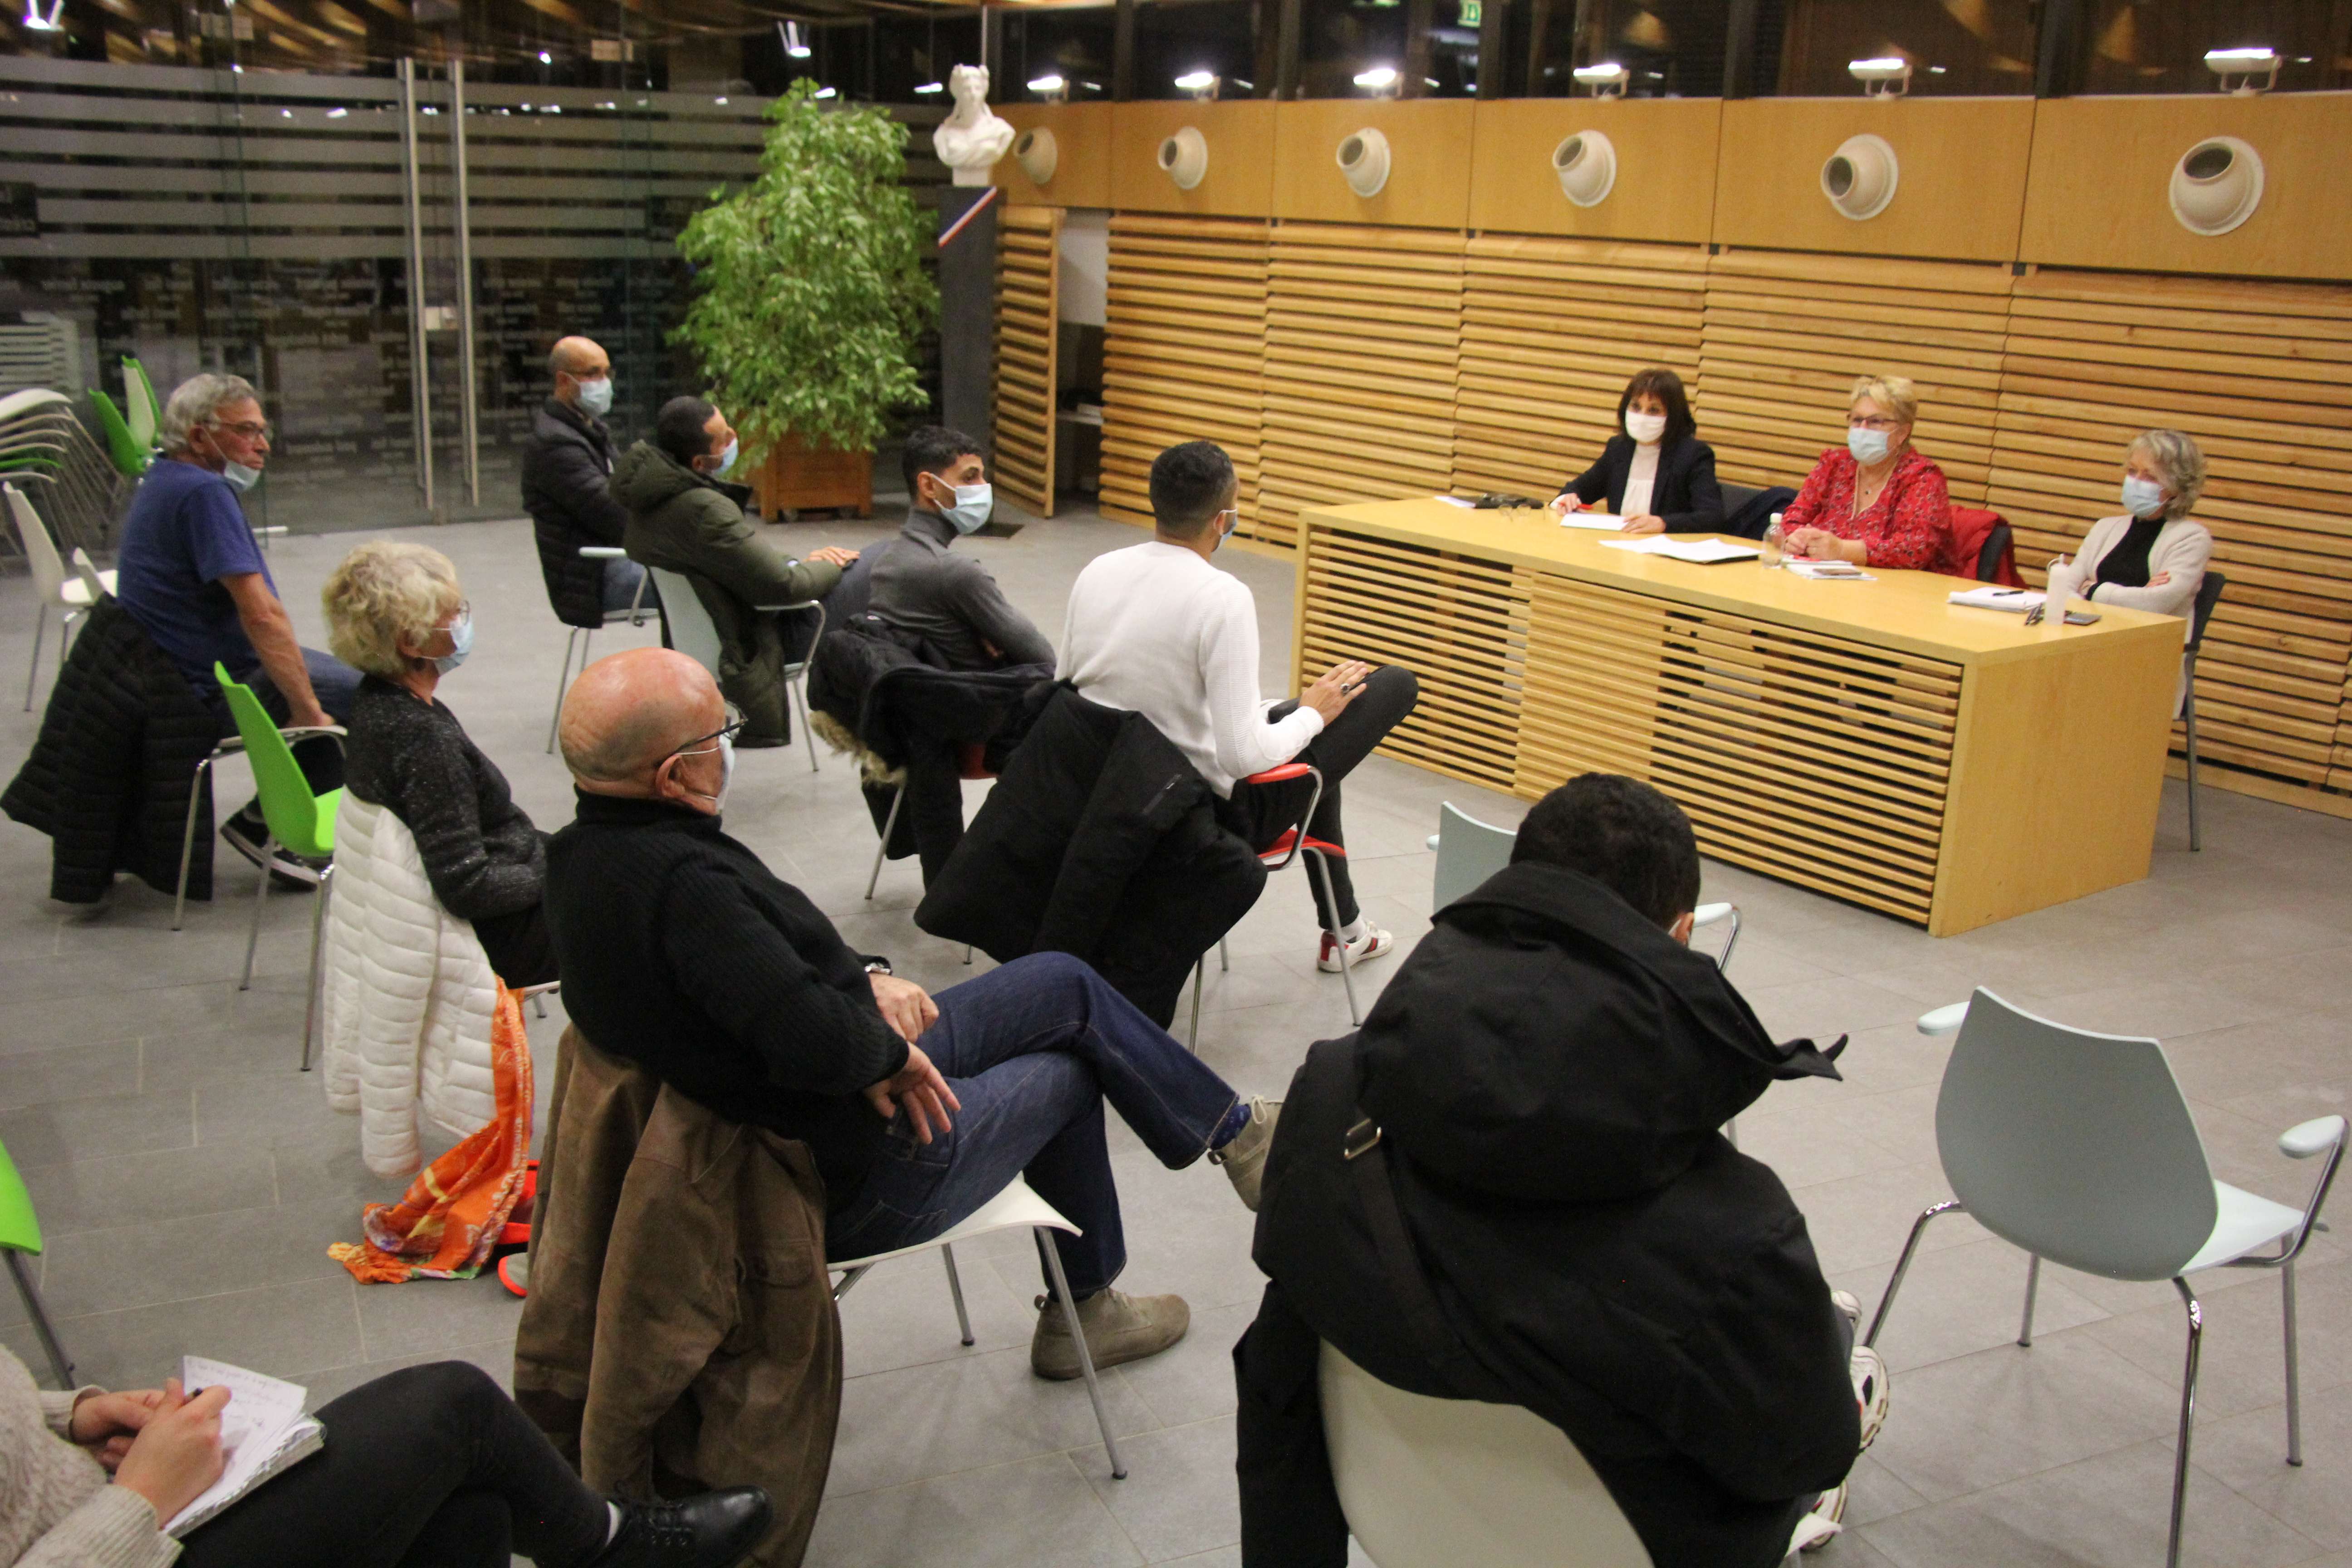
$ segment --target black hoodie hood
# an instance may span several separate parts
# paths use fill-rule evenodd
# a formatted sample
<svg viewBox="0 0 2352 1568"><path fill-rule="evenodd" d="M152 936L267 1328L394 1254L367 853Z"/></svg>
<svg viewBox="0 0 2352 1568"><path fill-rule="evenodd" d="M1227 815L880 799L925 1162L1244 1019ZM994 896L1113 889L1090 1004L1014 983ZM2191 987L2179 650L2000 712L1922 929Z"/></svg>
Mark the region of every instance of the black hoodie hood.
<svg viewBox="0 0 2352 1568"><path fill-rule="evenodd" d="M1436 913L1434 928L1384 991L1360 1034L1358 1102L1418 1167L1453 1184L1510 1199L1589 1203L1630 1197L1672 1183L1714 1142L1722 1124L1754 1102L1776 1078L1839 1077L1832 1062L1844 1040L1822 1052L1807 1039L1777 1046L1711 959L1679 943L1597 880L1562 868L1521 862Z"/></svg>

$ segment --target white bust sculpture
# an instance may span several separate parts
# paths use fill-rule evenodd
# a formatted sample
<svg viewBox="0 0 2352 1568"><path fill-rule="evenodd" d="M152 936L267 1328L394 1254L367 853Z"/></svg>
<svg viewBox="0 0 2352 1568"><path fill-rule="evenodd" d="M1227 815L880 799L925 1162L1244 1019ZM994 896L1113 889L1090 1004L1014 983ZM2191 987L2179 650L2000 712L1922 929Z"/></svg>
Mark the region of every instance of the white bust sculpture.
<svg viewBox="0 0 2352 1568"><path fill-rule="evenodd" d="M989 110L986 99L990 78L986 67L958 65L950 72L950 86L955 107L950 116L935 129L933 138L937 156L952 171L952 184L961 186L979 186L990 184L989 170L1007 151L1016 134L1013 126Z"/></svg>

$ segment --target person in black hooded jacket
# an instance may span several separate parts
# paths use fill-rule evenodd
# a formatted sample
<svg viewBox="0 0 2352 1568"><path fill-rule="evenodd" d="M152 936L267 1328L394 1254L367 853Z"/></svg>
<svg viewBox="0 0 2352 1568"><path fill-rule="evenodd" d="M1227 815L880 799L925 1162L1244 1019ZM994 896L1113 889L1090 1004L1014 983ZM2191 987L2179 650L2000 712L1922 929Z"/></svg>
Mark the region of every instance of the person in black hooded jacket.
<svg viewBox="0 0 2352 1568"><path fill-rule="evenodd" d="M1509 868L1444 910L1356 1036L1316 1044L1292 1082L1269 1156L1253 1256L1271 1279L1257 1319L1234 1348L1244 1568L1342 1568L1348 1533L1324 1447L1316 1369L1322 1342L1388 1384L1426 1395L1519 1404L1562 1428L1606 1484L1658 1568L1769 1568L1819 1495L1839 1486L1859 1452L1862 1419L1847 1362L1851 1328L1833 1303L1796 1205L1769 1168L1738 1152L1717 1130L1779 1078L1838 1074L1810 1041L1777 1047L1713 963L1686 947L1700 879L1694 833L1681 811L1646 784L1589 773L1552 792L1526 818Z"/></svg>

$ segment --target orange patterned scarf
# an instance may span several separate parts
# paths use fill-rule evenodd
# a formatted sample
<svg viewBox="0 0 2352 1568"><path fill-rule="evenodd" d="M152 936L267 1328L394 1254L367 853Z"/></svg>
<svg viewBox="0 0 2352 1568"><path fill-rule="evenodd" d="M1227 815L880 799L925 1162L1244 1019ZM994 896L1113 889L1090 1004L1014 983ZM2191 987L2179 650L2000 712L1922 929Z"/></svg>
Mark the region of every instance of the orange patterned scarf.
<svg viewBox="0 0 2352 1568"><path fill-rule="evenodd" d="M519 998L500 983L493 1018L491 1042L496 1109L492 1121L443 1154L418 1174L398 1205L368 1205L363 1216L364 1242L332 1245L328 1251L362 1283L395 1283L417 1278L471 1279L488 1261L507 1221L525 1190L534 1103L532 1068Z"/></svg>

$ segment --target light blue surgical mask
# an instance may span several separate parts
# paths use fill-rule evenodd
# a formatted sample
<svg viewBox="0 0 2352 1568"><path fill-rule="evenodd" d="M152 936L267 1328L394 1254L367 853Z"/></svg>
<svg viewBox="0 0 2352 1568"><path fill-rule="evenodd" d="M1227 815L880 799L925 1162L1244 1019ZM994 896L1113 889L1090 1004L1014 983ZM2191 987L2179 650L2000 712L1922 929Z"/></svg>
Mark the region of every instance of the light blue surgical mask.
<svg viewBox="0 0 2352 1568"><path fill-rule="evenodd" d="M1850 426L1848 433L1849 450L1858 464L1873 466L1885 459L1891 447L1887 432L1862 426Z"/></svg>
<svg viewBox="0 0 2352 1568"><path fill-rule="evenodd" d="M592 381L583 381L578 384L578 408L592 416L601 418L610 411L613 401L613 386L609 375Z"/></svg>
<svg viewBox="0 0 2352 1568"><path fill-rule="evenodd" d="M2121 484L2121 500L2127 513L2137 519L2150 519L2161 512L2166 499L2163 486L2155 480L2135 476L2126 476Z"/></svg>
<svg viewBox="0 0 2352 1568"><path fill-rule="evenodd" d="M1215 535L1210 553L1213 554L1231 535L1233 530L1221 526L1226 518L1233 518L1234 530L1238 528L1238 509L1229 509L1212 519L1212 526Z"/></svg>
<svg viewBox="0 0 2352 1568"><path fill-rule="evenodd" d="M992 511L992 486L983 483L954 487L955 502L941 511L960 535L969 535L986 524Z"/></svg>
<svg viewBox="0 0 2352 1568"><path fill-rule="evenodd" d="M260 479L262 471L231 459L226 459L223 476L238 492L249 491Z"/></svg>
<svg viewBox="0 0 2352 1568"><path fill-rule="evenodd" d="M712 472L712 478L723 479L732 468L738 458L740 450L740 438L731 438L720 454L718 466Z"/></svg>
<svg viewBox="0 0 2352 1568"><path fill-rule="evenodd" d="M452 639L453 647L449 654L434 658L433 662L440 674L446 675L463 664L472 650L474 644L474 627L469 612L459 616L447 629Z"/></svg>

